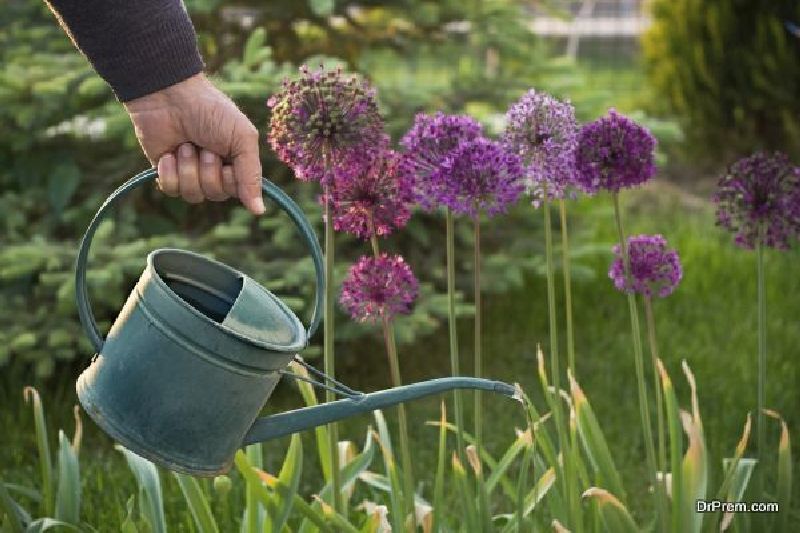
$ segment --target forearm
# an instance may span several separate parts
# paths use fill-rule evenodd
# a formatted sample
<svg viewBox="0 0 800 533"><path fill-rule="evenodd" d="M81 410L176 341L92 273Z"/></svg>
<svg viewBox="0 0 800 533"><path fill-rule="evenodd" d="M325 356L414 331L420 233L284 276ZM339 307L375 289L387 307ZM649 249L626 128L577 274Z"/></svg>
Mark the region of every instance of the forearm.
<svg viewBox="0 0 800 533"><path fill-rule="evenodd" d="M195 32L180 0L46 0L73 41L89 60L98 74L107 81L121 101L128 101L157 91L188 78L202 70L203 64L197 48Z"/></svg>

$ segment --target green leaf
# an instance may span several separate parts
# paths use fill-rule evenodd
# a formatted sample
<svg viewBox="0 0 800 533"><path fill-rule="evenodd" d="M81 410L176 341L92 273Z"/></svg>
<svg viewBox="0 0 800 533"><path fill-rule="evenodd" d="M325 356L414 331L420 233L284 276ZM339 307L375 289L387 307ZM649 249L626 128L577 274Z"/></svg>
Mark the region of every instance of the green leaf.
<svg viewBox="0 0 800 533"><path fill-rule="evenodd" d="M377 410L373 412L378 429L377 437L383 458L385 470L391 486L390 497L390 513L394 529L398 531L402 531L405 519L405 496L403 492L402 484L392 449L391 437L384 417L381 411Z"/></svg>
<svg viewBox="0 0 800 533"><path fill-rule="evenodd" d="M330 451L327 427L325 425L314 428L318 454L325 482L330 482L332 476ZM311 384L300 380L295 380L298 386L305 403L308 407L318 405L316 394ZM292 372L307 378L309 377L308 371L301 365L292 360L289 365Z"/></svg>
<svg viewBox="0 0 800 533"><path fill-rule="evenodd" d="M661 381L664 397L666 416L670 445L671 493L671 519L673 531L680 531L684 522L682 514L684 510L682 491L683 487L682 476L683 440L683 432L679 408L673 386L670 378L660 359L656 359L656 365Z"/></svg>
<svg viewBox="0 0 800 533"><path fill-rule="evenodd" d="M264 506L272 499L259 474L259 470L253 467L250 463L245 453L239 450L234 457L236 467L245 478L248 488L253 490L254 497L261 501ZM325 518L320 511L314 509L301 498L295 494L294 501L294 507L304 516L306 520L312 523L323 532L327 532L331 531L326 522ZM279 483L275 483L275 490L280 491ZM300 531L305 530L302 525ZM284 493L288 496L288 492Z"/></svg>
<svg viewBox="0 0 800 533"><path fill-rule="evenodd" d="M778 421L781 426L781 434L778 447L778 469L776 495L780 511L776 517L779 525L778 531L786 532L790 531L788 523L789 511L791 507L792 461L790 437L788 427L784 419L776 411L768 410L764 410L766 415Z"/></svg>
<svg viewBox="0 0 800 533"><path fill-rule="evenodd" d="M30 523L25 530L25 533L38 533L55 528L61 528L61 530L77 531L81 531L78 526L58 520L50 518L40 518Z"/></svg>
<svg viewBox="0 0 800 533"><path fill-rule="evenodd" d="M577 424L578 432L589 459L598 476L598 482L624 501L625 494L619 473L611 455L609 447L601 428L585 395L574 378L569 376L571 393Z"/></svg>
<svg viewBox="0 0 800 533"><path fill-rule="evenodd" d="M32 402L34 414L36 439L39 458L42 486L42 514L46 516L52 516L54 511L55 506L53 488L53 470L43 409L40 397L38 391L32 387L24 387L23 392L25 400Z"/></svg>
<svg viewBox="0 0 800 533"><path fill-rule="evenodd" d="M303 463L302 458L303 451L301 437L297 434L292 435L289 448L278 478L279 483L283 486L288 487L288 494L284 495L279 494L277 500L277 511L272 521L271 530L277 533L281 532L288 519L291 512L294 498L298 490Z"/></svg>
<svg viewBox="0 0 800 533"><path fill-rule="evenodd" d="M4 483L0 482L0 517L1 519L4 515L7 519L6 523L10 525L12 533L19 533L23 532L23 523L30 520L29 514L13 500L8 492Z"/></svg>
<svg viewBox="0 0 800 533"><path fill-rule="evenodd" d="M461 516L464 520L467 531L480 531L479 520L476 513L475 496L470 485L471 485L464 467L461 463L456 452L453 452L451 460L455 483L458 491L462 511Z"/></svg>
<svg viewBox="0 0 800 533"><path fill-rule="evenodd" d="M158 471L153 463L139 456L120 445L114 447L123 454L136 480L139 491L138 502L142 513L152 528L154 533L163 533L167 531L163 507L163 501L162 490Z"/></svg>
<svg viewBox="0 0 800 533"><path fill-rule="evenodd" d="M583 497L590 499L596 503L601 516L607 531L615 533L639 533L643 530L637 526L626 507L611 493L603 489L596 487L591 487L584 492Z"/></svg>
<svg viewBox="0 0 800 533"><path fill-rule="evenodd" d="M187 503L193 519L200 533L218 533L219 530L216 522L211 512L210 507L205 495L196 479L188 475L177 473L173 473L178 482L184 497Z"/></svg>
<svg viewBox="0 0 800 533"><path fill-rule="evenodd" d="M757 463L757 459L747 458L742 458L736 465L733 475L731 484L724 501L733 502L742 501L745 492ZM723 517L718 531L726 531L733 521L735 514L731 512L726 512ZM730 468L729 459L724 459L723 464L725 468Z"/></svg>
<svg viewBox="0 0 800 533"><path fill-rule="evenodd" d="M63 431L59 431L58 438L59 442L58 461L58 469L59 473L55 509L55 519L72 524L79 524L81 492L80 465L76 453Z"/></svg>
<svg viewBox="0 0 800 533"><path fill-rule="evenodd" d="M682 463L681 481L683 485L681 492L684 498L683 505L684 509L683 513L684 521L681 531L690 532L698 532L702 529L703 513L694 512L696 501L706 499L707 479L707 456L694 377L685 361L682 361L682 368L689 384L691 392L692 414L681 412L681 419L684 429L689 438L689 444Z"/></svg>
<svg viewBox="0 0 800 533"><path fill-rule="evenodd" d="M434 487L433 516L432 531L439 531L438 527L442 516L445 515L444 502L445 469L447 442L447 421L446 404L442 400L440 409L441 413L439 429L439 443L437 465Z"/></svg>

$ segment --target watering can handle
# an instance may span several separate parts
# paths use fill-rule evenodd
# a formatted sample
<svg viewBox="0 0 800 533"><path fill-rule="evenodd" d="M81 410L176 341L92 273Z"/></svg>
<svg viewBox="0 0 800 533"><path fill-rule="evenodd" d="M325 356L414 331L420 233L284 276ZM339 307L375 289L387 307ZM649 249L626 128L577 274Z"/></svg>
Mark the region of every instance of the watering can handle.
<svg viewBox="0 0 800 533"><path fill-rule="evenodd" d="M123 184L108 197L94 216L81 241L76 263L76 295L79 318L95 350L99 353L104 343L103 337L98 328L89 300L86 279L87 263L90 246L95 233L110 207L140 185L154 180L157 176L157 169L148 169L138 174ZM266 178L262 178L262 189L266 196L286 212L298 228L311 252L316 275L316 291L313 315L307 331L307 339L311 337L317 329L322 317L324 290L325 283L322 252L314 230L298 205L284 192Z"/></svg>

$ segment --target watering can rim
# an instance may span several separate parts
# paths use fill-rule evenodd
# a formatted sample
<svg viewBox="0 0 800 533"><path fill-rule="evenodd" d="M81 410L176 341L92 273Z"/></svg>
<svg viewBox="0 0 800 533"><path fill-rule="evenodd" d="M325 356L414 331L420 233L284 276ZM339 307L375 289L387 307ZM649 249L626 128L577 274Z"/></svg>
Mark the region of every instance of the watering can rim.
<svg viewBox="0 0 800 533"><path fill-rule="evenodd" d="M153 275L154 282L172 298L178 302L185 304L193 315L205 321L206 324L213 326L225 333L245 342L262 349L280 352L297 352L306 347L309 341L309 337L303 324L294 312L277 296L248 275L226 264L199 253L177 248L166 247L153 250L147 255L146 267ZM215 321L187 302L168 285L153 264L153 258L162 253L177 253L191 256L202 261L213 264L234 274L244 280L249 279L274 302L292 324L296 341L292 343L277 343L252 337L236 330L224 323Z"/></svg>

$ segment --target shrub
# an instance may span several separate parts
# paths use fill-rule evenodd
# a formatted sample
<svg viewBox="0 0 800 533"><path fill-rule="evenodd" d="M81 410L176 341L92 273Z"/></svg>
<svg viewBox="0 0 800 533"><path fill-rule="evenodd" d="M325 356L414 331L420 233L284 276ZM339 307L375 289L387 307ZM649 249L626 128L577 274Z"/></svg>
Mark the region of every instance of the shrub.
<svg viewBox="0 0 800 533"><path fill-rule="evenodd" d="M685 121L686 145L694 154L712 158L759 148L781 149L797 155L800 147L800 41L789 30L790 23L800 21L800 4L792 0L706 0L653 0L652 5L653 25L643 39L643 49L649 78L663 99L664 111L674 111Z"/></svg>

